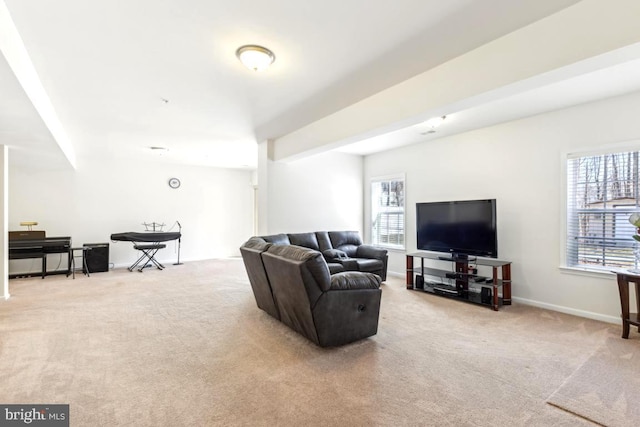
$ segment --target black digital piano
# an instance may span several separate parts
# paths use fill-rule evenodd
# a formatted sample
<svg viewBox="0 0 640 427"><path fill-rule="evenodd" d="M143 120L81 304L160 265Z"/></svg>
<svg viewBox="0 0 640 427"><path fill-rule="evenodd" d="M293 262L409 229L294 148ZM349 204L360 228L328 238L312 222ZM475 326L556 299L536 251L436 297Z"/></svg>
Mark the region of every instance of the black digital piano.
<svg viewBox="0 0 640 427"><path fill-rule="evenodd" d="M38 258L42 258L42 269L40 273L17 274L10 274L8 278L13 278L41 274L43 279L46 275L55 274L69 274L71 263L71 237L45 237L45 231L10 231L8 237L9 260ZM62 270L47 271L47 254L66 254L67 260L66 268Z"/></svg>

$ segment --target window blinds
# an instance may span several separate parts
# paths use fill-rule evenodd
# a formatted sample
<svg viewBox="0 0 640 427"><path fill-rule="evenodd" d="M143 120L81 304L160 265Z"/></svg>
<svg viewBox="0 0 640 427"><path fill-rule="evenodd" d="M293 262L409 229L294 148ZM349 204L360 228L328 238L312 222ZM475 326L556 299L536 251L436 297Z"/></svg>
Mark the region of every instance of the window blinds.
<svg viewBox="0 0 640 427"><path fill-rule="evenodd" d="M569 158L567 165L567 266L594 268L612 267L637 268L635 253L638 244L632 237L635 232L634 226L627 221L631 213L638 211L638 150L589 156Z"/></svg>
<svg viewBox="0 0 640 427"><path fill-rule="evenodd" d="M405 243L404 187L404 178L393 178L391 179L382 179L371 182L371 199L372 203L371 210L371 228L372 244L392 247L403 248Z"/></svg>

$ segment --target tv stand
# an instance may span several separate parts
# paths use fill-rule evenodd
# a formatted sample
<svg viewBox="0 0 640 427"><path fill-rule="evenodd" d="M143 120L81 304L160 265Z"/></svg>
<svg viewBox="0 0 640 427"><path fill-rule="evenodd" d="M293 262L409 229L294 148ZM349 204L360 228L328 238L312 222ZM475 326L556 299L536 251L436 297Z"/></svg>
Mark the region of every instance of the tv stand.
<svg viewBox="0 0 640 427"><path fill-rule="evenodd" d="M500 306L511 304L511 262L493 259L469 257L463 258L456 256L445 256L434 253L420 251L406 255L406 284L408 290L417 290L477 304L490 306L494 311L498 311ZM435 262L454 264L455 271L425 266L425 260L431 260ZM478 274L478 268L492 268L492 276ZM420 259L420 267L414 266L415 257Z"/></svg>

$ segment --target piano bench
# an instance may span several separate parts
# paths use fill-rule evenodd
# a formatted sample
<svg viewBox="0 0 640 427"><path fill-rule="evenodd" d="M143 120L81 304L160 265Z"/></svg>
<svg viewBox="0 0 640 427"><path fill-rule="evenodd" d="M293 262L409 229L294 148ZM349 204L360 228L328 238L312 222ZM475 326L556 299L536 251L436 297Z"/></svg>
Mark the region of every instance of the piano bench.
<svg viewBox="0 0 640 427"><path fill-rule="evenodd" d="M136 262L129 267L129 271L133 271L137 266L140 266L137 271L142 272L144 268L154 265L160 270L165 269L163 265L155 259L155 255L159 249L166 248L166 244L134 244L134 249L141 251L142 253Z"/></svg>
<svg viewBox="0 0 640 427"><path fill-rule="evenodd" d="M144 250L161 249L166 248L166 244L157 244L140 245L136 244L135 246L134 244L134 249L139 250Z"/></svg>

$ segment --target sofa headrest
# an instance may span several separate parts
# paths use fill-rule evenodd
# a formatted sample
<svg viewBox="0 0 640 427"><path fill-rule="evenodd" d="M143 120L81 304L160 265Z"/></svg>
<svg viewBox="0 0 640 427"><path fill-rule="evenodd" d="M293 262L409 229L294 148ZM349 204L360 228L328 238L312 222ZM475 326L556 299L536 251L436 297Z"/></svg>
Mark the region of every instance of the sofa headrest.
<svg viewBox="0 0 640 427"><path fill-rule="evenodd" d="M310 232L306 233L297 233L291 234L293 233L288 234L288 237L291 244L308 248L316 250L320 250L318 241L315 232Z"/></svg>
<svg viewBox="0 0 640 427"><path fill-rule="evenodd" d="M333 248L341 250L345 252L351 257L355 256L355 253L358 247L358 246L362 245L362 241L357 231L330 231L329 235Z"/></svg>
<svg viewBox="0 0 640 427"><path fill-rule="evenodd" d="M254 250L263 252L273 245L272 243L266 242L262 237L252 237L246 242L240 248L254 249Z"/></svg>
<svg viewBox="0 0 640 427"><path fill-rule="evenodd" d="M362 241L358 231L330 231L329 234L332 243L334 247L348 244L355 245L361 245Z"/></svg>
<svg viewBox="0 0 640 427"><path fill-rule="evenodd" d="M303 268L303 276L309 274L311 279L315 281L318 287L323 291L329 290L331 282L329 268L321 253L312 249L292 245L288 246L280 245L272 245L267 251L267 253L292 261L302 262Z"/></svg>
<svg viewBox="0 0 640 427"><path fill-rule="evenodd" d="M315 232L319 247L319 249L322 252L333 248L327 231L318 231L316 233Z"/></svg>
<svg viewBox="0 0 640 427"><path fill-rule="evenodd" d="M289 245L291 244L287 235L285 234L277 234L275 235L261 236L261 238L268 242L272 243L275 245Z"/></svg>

